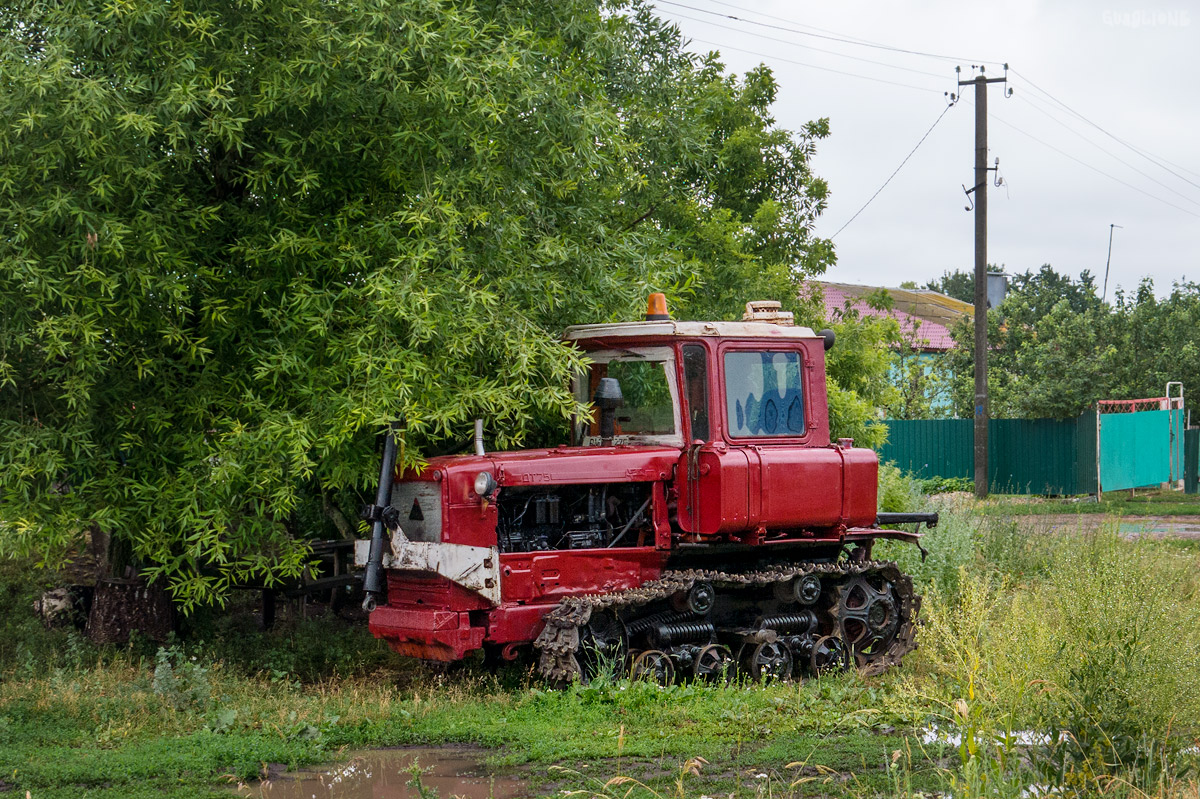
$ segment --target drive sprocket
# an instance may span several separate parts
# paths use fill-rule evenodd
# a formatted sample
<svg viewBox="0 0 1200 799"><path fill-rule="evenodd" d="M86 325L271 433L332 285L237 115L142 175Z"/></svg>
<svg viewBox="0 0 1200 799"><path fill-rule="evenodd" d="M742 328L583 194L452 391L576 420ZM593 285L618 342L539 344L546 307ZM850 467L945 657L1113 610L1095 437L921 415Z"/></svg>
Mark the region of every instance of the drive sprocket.
<svg viewBox="0 0 1200 799"><path fill-rule="evenodd" d="M914 593L911 578L890 562L877 571L852 576L836 587L830 612L836 622L841 639L849 649L860 672L868 676L878 674L890 667L899 664L903 656L915 648L915 624L922 598Z"/></svg>

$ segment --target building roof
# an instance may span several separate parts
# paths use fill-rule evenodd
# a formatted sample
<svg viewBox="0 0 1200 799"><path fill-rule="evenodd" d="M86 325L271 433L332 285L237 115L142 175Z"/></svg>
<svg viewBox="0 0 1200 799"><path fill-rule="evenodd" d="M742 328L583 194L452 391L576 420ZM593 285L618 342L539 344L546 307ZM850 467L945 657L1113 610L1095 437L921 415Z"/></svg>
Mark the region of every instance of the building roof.
<svg viewBox="0 0 1200 799"><path fill-rule="evenodd" d="M831 316L843 313L847 307L863 316L894 318L899 322L902 334L919 349L929 352L943 352L956 347L949 330L958 319L973 316L973 305L931 290L920 290L817 281L812 281L822 292L826 308ZM886 290L893 300L893 307L889 310L879 310L868 305L864 298L881 289Z"/></svg>
<svg viewBox="0 0 1200 799"><path fill-rule="evenodd" d="M570 340L617 337L672 336L706 336L790 339L804 338L809 339L818 337L810 328L801 326L788 326L766 322L727 321L701 322L665 320L657 321L623 322L600 324L578 325L567 328L563 338Z"/></svg>

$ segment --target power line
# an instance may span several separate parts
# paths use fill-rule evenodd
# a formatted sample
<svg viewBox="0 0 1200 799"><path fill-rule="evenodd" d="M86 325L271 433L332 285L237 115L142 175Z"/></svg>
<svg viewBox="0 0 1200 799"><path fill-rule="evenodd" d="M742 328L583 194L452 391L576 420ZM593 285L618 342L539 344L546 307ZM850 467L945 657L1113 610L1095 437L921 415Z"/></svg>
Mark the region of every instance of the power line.
<svg viewBox="0 0 1200 799"><path fill-rule="evenodd" d="M762 27L841 43L906 54L959 62L965 61L969 62L998 64L1002 62L988 60L984 61L967 57L944 55L855 40L847 37L814 33L784 26L761 22L677 2L673 0L656 0L657 3L669 5Z"/></svg>
<svg viewBox="0 0 1200 799"><path fill-rule="evenodd" d="M970 59L896 47L860 39L824 29L804 26L824 33L815 33L781 25L775 25L706 9L671 0L657 0L658 3L668 5L764 28L852 45L867 47L892 52L946 60L979 62L979 59ZM1118 137L1061 101L1023 74L1013 69L1014 74L1050 101L1075 118L1090 126L1178 179L1198 188L1200 184L1180 174L1178 170L1200 177L1199 173L1148 152ZM1190 215L1200 217L1200 215L1117 177L1052 145L1032 134L1002 119L996 117L996 121L1068 159L1150 198ZM928 92L937 92L932 89L806 63L778 56L770 56L756 51L695 39L695 41L721 48L745 53L769 60L774 60L866 80ZM1162 187L1191 203L1195 201L1126 162L1031 103L1035 108L1111 157ZM744 9L721 0L708 0L719 5L766 18L783 20L783 18ZM681 14L677 14L682 18L741 33L749 32ZM759 36L784 43L850 58L854 57L790 41ZM881 62L874 62L868 59L855 59L897 69L906 68ZM839 233L865 209L865 205L837 232ZM868 206L879 192L866 202ZM1000 63L992 60L983 63Z"/></svg>
<svg viewBox="0 0 1200 799"><path fill-rule="evenodd" d="M831 240L835 238L866 209L898 173L927 138L953 105L949 104L942 111L938 117L900 164L858 211L831 236Z"/></svg>
<svg viewBox="0 0 1200 799"><path fill-rule="evenodd" d="M885 46L880 43L836 31L796 22L788 18L769 14L744 8L740 6L721 0L709 0L710 3L723 6L761 17L787 23L799 27L851 40L858 43L876 45L881 47Z"/></svg>
<svg viewBox="0 0 1200 799"><path fill-rule="evenodd" d="M934 89L889 80L807 63L783 57L770 55L747 49L735 47L701 39L695 38L690 40L725 50L731 50L748 54L762 59L778 61L795 65L884 84L896 86L943 95L944 92Z"/></svg>
<svg viewBox="0 0 1200 799"><path fill-rule="evenodd" d="M828 54L838 57L881 66L921 75L944 79L946 75L902 66L882 61L855 56L828 49L802 44L790 40L755 33L756 38L780 43L799 48ZM737 33L749 33L746 31L709 20L693 17L677 12L673 16Z"/></svg>
<svg viewBox="0 0 1200 799"><path fill-rule="evenodd" d="M1064 103L1024 75L1013 68L1013 73L1018 76L1036 90L1053 102L1080 120L1157 166L1195 187L1200 188L1199 184L1181 175L1166 164L1191 172L1191 170L1172 164L1164 159L1160 161L1141 149L1118 137Z"/></svg>
<svg viewBox="0 0 1200 799"><path fill-rule="evenodd" d="M1186 201L1195 205L1200 205L1200 202L1182 193L1132 164L1109 150L1101 146L1033 102L1030 96L1022 94L1017 97L1036 111L1102 152L1156 184Z"/></svg>
<svg viewBox="0 0 1200 799"><path fill-rule="evenodd" d="M1030 133L998 117L990 116L997 122L1019 133L1073 161L1087 168L1155 200L1192 216L1200 218L1200 214L1196 213L1142 189L1088 163L1042 140Z"/></svg>
<svg viewBox="0 0 1200 799"><path fill-rule="evenodd" d="M893 52L945 60L964 61L979 61L979 59L970 59L896 47L842 34L838 32L792 22L781 17L750 10L722 0L708 0L713 3L742 12L765 18L786 21L790 24L823 32L816 33L782 25L776 25L733 15L701 8L672 0L656 0L660 3L765 28L852 45L867 47ZM1174 177L1196 188L1200 188L1200 184L1180 173L1185 172L1200 179L1199 173L1138 147L1115 135L1054 96L1016 69L1012 69L1012 73L1049 100L1080 121L1094 128L1103 134ZM1091 144L1158 185L1190 202L1196 202L1154 178L1092 142L1076 131L1072 131ZM936 91L907 84L900 84L870 77L792 61L778 57L777 60L855 77L927 91ZM1141 192L1177 208L1174 204L1146 192L1068 155L1025 132L1010 125L1019 132L1058 152L1088 167ZM882 62L873 62L868 59L858 59L872 63L877 63L882 66L899 69L907 68ZM761 54L728 46L724 48L766 57ZM809 48L849 58L854 57L818 48ZM802 47L807 47L796 42L790 42L769 37L763 37ZM706 22L680 14L683 18L698 22ZM711 24L730 30L739 30L709 22ZM983 63L999 63L991 60ZM1062 124L1052 117L1052 121Z"/></svg>

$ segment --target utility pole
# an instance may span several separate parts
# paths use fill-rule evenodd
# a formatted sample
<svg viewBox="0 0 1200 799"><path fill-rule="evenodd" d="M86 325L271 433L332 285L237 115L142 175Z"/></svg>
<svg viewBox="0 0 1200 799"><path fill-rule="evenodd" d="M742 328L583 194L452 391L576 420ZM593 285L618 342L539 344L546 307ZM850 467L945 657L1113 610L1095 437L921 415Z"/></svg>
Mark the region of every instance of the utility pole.
<svg viewBox="0 0 1200 799"><path fill-rule="evenodd" d="M974 192L974 232L975 246L974 291L974 376L975 396L974 419L974 480L976 497L982 499L988 496L988 424L989 420L987 363L988 359L987 317L987 186L989 169L987 165L987 85L991 83L1006 82L1007 68L1005 63L1005 77L987 79L984 66L978 66L978 75L970 81L958 80L958 87L970 85L975 86L975 186L966 192L969 196ZM1011 89L1004 96L1011 96Z"/></svg>
<svg viewBox="0 0 1200 799"><path fill-rule="evenodd" d="M1111 262L1111 254L1114 229L1121 228L1122 226L1110 224L1110 237L1108 245L1108 254L1106 262L1106 266L1103 290L1102 295L1102 303L1105 301L1106 297L1107 284L1109 275L1109 269Z"/></svg>

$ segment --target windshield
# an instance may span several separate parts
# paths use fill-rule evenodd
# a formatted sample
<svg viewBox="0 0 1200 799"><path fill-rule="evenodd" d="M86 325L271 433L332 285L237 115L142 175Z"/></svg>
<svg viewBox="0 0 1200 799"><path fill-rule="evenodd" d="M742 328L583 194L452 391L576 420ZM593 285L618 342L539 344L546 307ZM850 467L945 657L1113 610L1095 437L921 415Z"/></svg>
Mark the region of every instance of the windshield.
<svg viewBox="0 0 1200 799"><path fill-rule="evenodd" d="M681 445L674 378L676 365L670 348L636 348L628 350L610 350L589 352L588 357L593 361L587 371L574 380L574 393L582 402L590 402L601 379L606 377L618 379L623 397L623 405L617 409L614 443L649 443ZM598 412L594 411L591 419L577 426L575 444L588 446L600 444Z"/></svg>

